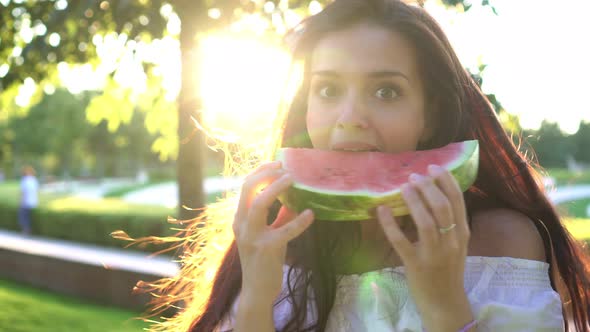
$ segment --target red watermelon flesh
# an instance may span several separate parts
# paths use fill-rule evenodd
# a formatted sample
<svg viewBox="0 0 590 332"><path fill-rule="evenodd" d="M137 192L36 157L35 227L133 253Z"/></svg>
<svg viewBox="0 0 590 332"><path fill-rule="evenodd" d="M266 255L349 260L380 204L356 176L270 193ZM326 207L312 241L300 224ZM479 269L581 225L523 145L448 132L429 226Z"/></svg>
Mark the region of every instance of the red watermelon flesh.
<svg viewBox="0 0 590 332"><path fill-rule="evenodd" d="M478 142L474 140L455 143L437 149L390 154L379 152L364 152L332 151L313 149L289 148L280 149L277 159L282 161L284 169L292 175L294 184L287 194L280 197L284 204L299 211L310 207L315 213L335 220L349 220L353 216L368 216L373 208L382 204L388 204L398 209L404 206L399 191L400 187L408 181L410 173L427 174L427 167L432 164L444 167L454 175L464 191L474 182L477 173L478 155Z"/></svg>
<svg viewBox="0 0 590 332"><path fill-rule="evenodd" d="M291 172L295 182L313 187L322 190L349 191L368 191L378 193L387 192L406 183L411 173L427 174L427 165L434 164L444 166L457 160L462 154L464 145L460 143L455 143L440 149L392 154L377 152L358 152L332 151L308 149L285 149L284 162L284 168Z"/></svg>

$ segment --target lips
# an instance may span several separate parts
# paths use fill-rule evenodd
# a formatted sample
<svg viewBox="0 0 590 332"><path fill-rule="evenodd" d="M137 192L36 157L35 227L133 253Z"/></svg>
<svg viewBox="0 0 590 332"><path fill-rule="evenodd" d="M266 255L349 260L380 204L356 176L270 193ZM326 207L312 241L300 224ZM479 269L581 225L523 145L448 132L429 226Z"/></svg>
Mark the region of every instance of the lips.
<svg viewBox="0 0 590 332"><path fill-rule="evenodd" d="M374 145L368 143L360 142L341 142L333 144L332 143L331 149L333 150L346 151L379 151L379 149Z"/></svg>

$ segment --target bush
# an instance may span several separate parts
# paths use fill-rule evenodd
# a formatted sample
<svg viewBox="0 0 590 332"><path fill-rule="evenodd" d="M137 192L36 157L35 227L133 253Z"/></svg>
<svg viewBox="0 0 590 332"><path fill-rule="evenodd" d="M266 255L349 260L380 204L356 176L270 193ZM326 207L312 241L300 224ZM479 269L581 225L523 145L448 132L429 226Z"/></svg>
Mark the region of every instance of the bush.
<svg viewBox="0 0 590 332"><path fill-rule="evenodd" d="M0 228L16 231L20 230L18 223L18 208L13 205L7 206L4 202L0 202Z"/></svg>
<svg viewBox="0 0 590 332"><path fill-rule="evenodd" d="M114 239L110 235L113 231L122 230L134 238L146 236L169 236L175 233L171 228L176 226L167 222L167 217L172 214L173 210L159 207L128 204L118 199L89 200L72 197L63 197L43 203L32 212L32 226L33 234L47 237L103 246L114 247L124 247L130 242ZM13 202L0 202L0 228L11 230L20 230L17 218L18 210L18 205ZM152 245L140 247L135 245L133 247L140 250L152 252L163 248Z"/></svg>

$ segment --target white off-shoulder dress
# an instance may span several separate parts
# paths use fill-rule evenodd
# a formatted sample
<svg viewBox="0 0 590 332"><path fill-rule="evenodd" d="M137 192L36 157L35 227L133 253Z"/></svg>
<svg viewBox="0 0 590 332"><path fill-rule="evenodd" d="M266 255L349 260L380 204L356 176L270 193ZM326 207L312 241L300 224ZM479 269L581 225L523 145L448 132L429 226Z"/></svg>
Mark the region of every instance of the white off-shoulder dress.
<svg viewBox="0 0 590 332"><path fill-rule="evenodd" d="M478 322L478 331L509 332L516 331L521 332L564 331L564 322L559 294L552 289L549 277L549 264L544 262L506 257L467 256L465 271L465 290L471 305L472 310ZM422 332L423 328L420 317L409 293L403 265L354 275L342 275L338 284L334 305L330 313L325 332L349 332L353 331L382 332ZM292 313L292 306L288 299L277 303L274 308L274 322L277 329L284 327ZM234 303L230 313L220 324L218 331L232 330L239 297ZM315 306L310 301L307 325L311 326L316 317ZM287 293L287 273L290 266L284 266L283 290L279 300ZM294 280L293 273L290 280Z"/></svg>

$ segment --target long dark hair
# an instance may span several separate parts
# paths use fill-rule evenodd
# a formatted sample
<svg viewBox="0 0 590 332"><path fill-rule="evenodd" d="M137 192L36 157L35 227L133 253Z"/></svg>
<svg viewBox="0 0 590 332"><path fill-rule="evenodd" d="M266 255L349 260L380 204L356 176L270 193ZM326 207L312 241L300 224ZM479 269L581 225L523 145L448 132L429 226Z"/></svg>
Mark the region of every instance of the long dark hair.
<svg viewBox="0 0 590 332"><path fill-rule="evenodd" d="M464 194L469 215L492 208L507 208L521 212L534 221L544 241L552 285L568 303L563 309L567 328L569 314L573 319L577 330L588 332L590 281L590 261L579 244L564 227L552 204L548 201L538 173L520 152L501 126L491 105L469 74L462 66L441 28L422 8L405 4L398 0L337 0L316 15L308 18L292 31L288 38L295 58L308 65L307 59L317 42L325 35L362 22L393 30L403 35L416 49L418 67L424 84L432 123L438 126L433 137L418 148L425 149L440 147L452 142L475 139L480 143L480 167L476 183ZM335 298L337 281L336 267L348 257L359 243L360 223L316 222L299 237L289 244L288 255L292 267L304 271L290 288L288 296L293 304L293 314L282 331L324 331ZM191 274L196 268L186 259L180 277L160 283L156 288L163 294L159 304L175 302L184 306L179 314L170 321L177 330L212 331L228 311L240 290L241 270L235 242L231 242L219 264L205 300L197 301L194 283L205 283L210 281L192 279ZM309 147L310 143L305 124L306 100L308 83L304 72L303 82L288 111L281 142L283 146ZM307 293L294 290L309 288L313 290L317 318L311 326L306 326L308 307ZM198 251L205 245L187 241L187 253Z"/></svg>

